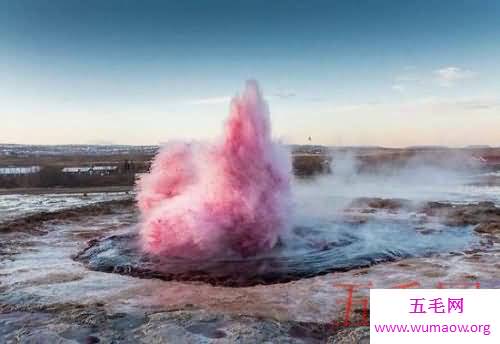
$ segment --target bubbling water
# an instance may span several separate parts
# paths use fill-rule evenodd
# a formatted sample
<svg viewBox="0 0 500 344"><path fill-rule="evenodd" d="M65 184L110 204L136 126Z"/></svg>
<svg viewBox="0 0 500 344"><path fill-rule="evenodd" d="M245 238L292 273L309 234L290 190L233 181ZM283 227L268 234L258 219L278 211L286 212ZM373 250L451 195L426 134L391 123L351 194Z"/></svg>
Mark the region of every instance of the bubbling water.
<svg viewBox="0 0 500 344"><path fill-rule="evenodd" d="M249 256L272 249L289 228L290 192L291 167L289 153L280 145L272 141L268 107L262 96L256 81L247 81L243 94L232 99L230 115L222 139L213 144L177 143L165 146L154 159L150 172L139 179L137 200L141 215L140 235L142 247L146 252L160 255L193 258L234 255Z"/></svg>

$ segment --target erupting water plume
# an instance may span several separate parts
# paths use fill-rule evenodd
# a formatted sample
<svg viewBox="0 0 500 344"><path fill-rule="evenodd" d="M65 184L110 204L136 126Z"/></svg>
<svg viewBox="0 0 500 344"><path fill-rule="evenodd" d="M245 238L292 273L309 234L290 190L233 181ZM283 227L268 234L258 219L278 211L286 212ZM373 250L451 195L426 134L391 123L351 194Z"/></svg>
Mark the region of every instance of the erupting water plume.
<svg viewBox="0 0 500 344"><path fill-rule="evenodd" d="M154 160L150 172L138 180L138 203L142 217L140 233L144 250L150 253L172 256L197 258L228 254L251 255L268 250L275 246L280 236L287 232L290 198L290 154L280 145L272 142L268 108L262 96L256 81L247 81L243 94L232 99L230 115L225 127L224 137L214 144L177 143L164 146Z"/></svg>

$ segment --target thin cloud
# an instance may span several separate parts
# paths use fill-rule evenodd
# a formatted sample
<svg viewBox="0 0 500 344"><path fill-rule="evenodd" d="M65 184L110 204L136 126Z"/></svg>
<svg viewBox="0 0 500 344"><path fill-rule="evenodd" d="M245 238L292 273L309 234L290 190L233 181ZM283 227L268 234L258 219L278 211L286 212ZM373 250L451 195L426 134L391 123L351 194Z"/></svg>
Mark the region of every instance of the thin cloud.
<svg viewBox="0 0 500 344"><path fill-rule="evenodd" d="M500 100L496 99L472 99L470 100L464 100L457 103L460 105L464 108L472 110L484 110L495 109L500 108Z"/></svg>
<svg viewBox="0 0 500 344"><path fill-rule="evenodd" d="M339 113L356 112L361 114L376 111L382 113L406 113L406 111L420 113L434 112L443 110L443 114L453 115L458 111L471 113L471 111L490 111L500 108L500 98L488 97L480 97L455 99L431 97L421 98L400 102L378 103L363 103L329 107L329 111Z"/></svg>
<svg viewBox="0 0 500 344"><path fill-rule="evenodd" d="M434 74L439 85L445 87L449 87L453 86L459 82L465 80L474 78L477 75L473 71L453 66L445 67L435 70Z"/></svg>

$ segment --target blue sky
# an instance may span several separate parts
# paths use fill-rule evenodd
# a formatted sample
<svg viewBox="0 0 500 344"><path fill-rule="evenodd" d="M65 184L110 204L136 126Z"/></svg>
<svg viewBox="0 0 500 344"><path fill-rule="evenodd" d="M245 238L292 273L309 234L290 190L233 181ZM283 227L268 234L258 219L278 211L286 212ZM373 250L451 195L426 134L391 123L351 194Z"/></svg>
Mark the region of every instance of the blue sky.
<svg viewBox="0 0 500 344"><path fill-rule="evenodd" d="M209 139L217 136L228 111L229 98L241 89L246 79L255 77L260 83L270 105L274 136L290 143L305 143L309 135L316 144L405 146L419 144L443 144L450 145L485 144L500 145L500 2L494 0L474 1L383 1L152 1L0 0L0 142L31 143L101 143L154 144L172 139Z"/></svg>

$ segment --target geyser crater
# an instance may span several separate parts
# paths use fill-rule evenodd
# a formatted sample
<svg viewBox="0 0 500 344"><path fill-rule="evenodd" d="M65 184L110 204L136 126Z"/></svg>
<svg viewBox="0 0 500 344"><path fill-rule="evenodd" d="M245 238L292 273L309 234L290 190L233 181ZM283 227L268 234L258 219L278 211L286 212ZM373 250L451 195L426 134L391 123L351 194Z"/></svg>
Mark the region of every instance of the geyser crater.
<svg viewBox="0 0 500 344"><path fill-rule="evenodd" d="M250 257L228 256L209 259L202 259L160 256L143 252L137 243L137 236L135 232L107 237L101 240L91 241L88 247L76 256L76 260L85 264L89 269L107 272L123 274L141 278L157 278L169 281L198 281L220 286L241 287L262 284L282 283L338 271L344 271L411 257L420 257L443 253L462 252L472 247L478 240L470 226L459 227L435 226L429 231L416 230L416 224L409 221L397 221L391 222L379 220L361 224L344 223L340 222L318 223L311 227L295 227L289 238L280 242L273 250Z"/></svg>

